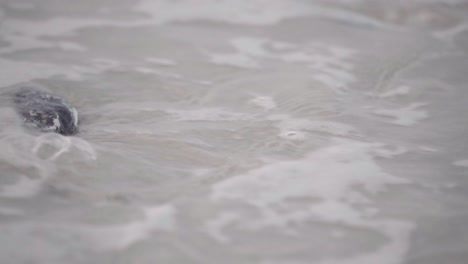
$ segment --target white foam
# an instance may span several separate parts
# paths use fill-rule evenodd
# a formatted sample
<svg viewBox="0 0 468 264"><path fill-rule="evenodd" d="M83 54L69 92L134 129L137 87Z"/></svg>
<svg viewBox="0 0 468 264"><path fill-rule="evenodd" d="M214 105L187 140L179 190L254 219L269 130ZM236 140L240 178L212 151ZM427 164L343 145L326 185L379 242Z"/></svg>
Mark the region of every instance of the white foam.
<svg viewBox="0 0 468 264"><path fill-rule="evenodd" d="M16 208L4 207L0 207L0 213L1 215L16 216L21 216L25 214L24 211L21 210Z"/></svg>
<svg viewBox="0 0 468 264"><path fill-rule="evenodd" d="M175 79L181 79L182 77L182 75L176 73L163 71L156 69L145 67L137 67L136 66L135 71L145 74L153 74L168 78Z"/></svg>
<svg viewBox="0 0 468 264"><path fill-rule="evenodd" d="M73 149L78 150L80 155L82 155L86 159L93 160L97 160L97 154L93 147L89 143L82 139L74 137L68 136L63 136L59 134L53 133L45 133L35 138L35 143L32 149L33 153L42 158L49 161L53 161L56 160Z"/></svg>
<svg viewBox="0 0 468 264"><path fill-rule="evenodd" d="M293 50L298 47L296 46L298 45L291 43L278 41L274 41L274 42L269 43L272 49L279 51L288 51Z"/></svg>
<svg viewBox="0 0 468 264"><path fill-rule="evenodd" d="M243 68L252 69L258 68L260 67L258 63L253 59L245 55L241 54L210 54L211 59L210 59L212 63L216 64L232 66Z"/></svg>
<svg viewBox="0 0 468 264"><path fill-rule="evenodd" d="M121 62L119 62L119 61L107 58L95 58L93 59L92 60L92 67L100 71L105 71L110 69L114 69L120 67L121 67Z"/></svg>
<svg viewBox="0 0 468 264"><path fill-rule="evenodd" d="M151 68L143 67L139 67L135 68L136 71L141 73L148 74L155 74L159 73L159 71Z"/></svg>
<svg viewBox="0 0 468 264"><path fill-rule="evenodd" d="M43 181L45 179L31 179L24 175L20 175L16 183L11 185L3 186L0 189L0 197L17 198L24 198L31 197L37 194L41 190Z"/></svg>
<svg viewBox="0 0 468 264"><path fill-rule="evenodd" d="M178 110L174 109L166 110L165 111L173 116L175 120L184 121L230 121L251 120L252 116L242 113L232 112L225 109L219 108L202 108L204 109L184 110Z"/></svg>
<svg viewBox="0 0 468 264"><path fill-rule="evenodd" d="M458 160L453 162L453 165L463 167L468 167L468 159L461 159L463 160Z"/></svg>
<svg viewBox="0 0 468 264"><path fill-rule="evenodd" d="M419 146L420 149L424 151L431 152L437 152L440 151L436 148L431 146Z"/></svg>
<svg viewBox="0 0 468 264"><path fill-rule="evenodd" d="M410 91L410 87L406 86L400 86L396 88L388 91L380 95L379 97L384 98L397 96L404 95L408 94Z"/></svg>
<svg viewBox="0 0 468 264"><path fill-rule="evenodd" d="M237 228L258 229L270 226L282 227L275 230L286 230L292 226L300 225L309 221L321 221L327 223L340 223L352 227L358 227L381 233L389 240L374 251L361 253L350 259L327 259L322 263L375 263L379 260L385 261L380 263L399 263L403 259L408 246L412 224L395 220L385 220L372 217L372 212L377 212L373 200L368 198L365 193L376 195L391 184L397 184L408 183L408 180L393 176L383 171L374 160L372 154L381 149L383 145L367 143L342 139L334 139L330 146L319 149L309 154L301 160L273 162L248 172L225 180L213 186L212 199L218 202L231 201L248 204L258 209L261 213L260 217L253 218L242 214L238 216L221 213L207 229L212 234L218 239L225 241L230 236L223 232L223 226L235 224ZM289 205L294 198L312 200L299 209ZM357 187L365 191L359 191Z"/></svg>
<svg viewBox="0 0 468 264"><path fill-rule="evenodd" d="M212 20L244 24L263 25L274 24L286 18L294 17L310 13L311 6L298 1L293 2L284 0L240 0L236 1L224 0L215 1L207 0L192 1L188 0L173 1L169 0L154 1L150 0L143 0L137 6L138 11L151 14L153 23L161 24L176 21L188 21L200 19Z"/></svg>
<svg viewBox="0 0 468 264"><path fill-rule="evenodd" d="M71 110L73 117L73 122L76 127L78 126L78 113L76 109L75 108L71 108Z"/></svg>
<svg viewBox="0 0 468 264"><path fill-rule="evenodd" d="M237 50L242 51L248 54L249 55L254 56L265 57L270 56L270 52L266 51L264 47L264 45L271 41L262 38L244 37L240 37L232 40L232 44Z"/></svg>
<svg viewBox="0 0 468 264"><path fill-rule="evenodd" d="M392 158L395 156L401 155L407 153L408 151L409 150L405 147L401 146L398 146L393 149L388 149L382 148L384 147L375 150L374 153L377 155L375 156L386 158Z"/></svg>
<svg viewBox="0 0 468 264"><path fill-rule="evenodd" d="M83 231L90 235L96 244L97 247L102 250L121 250L149 237L151 233L157 230L162 231L172 231L175 226L175 219L174 219L176 212L175 208L170 204L144 209L144 219L123 225L113 226L109 226L101 228L86 227L82 227Z"/></svg>
<svg viewBox="0 0 468 264"><path fill-rule="evenodd" d="M260 107L266 109L264 110L269 110L273 109L277 107L277 105L275 101L272 97L268 96L257 96L251 100L249 101L252 103Z"/></svg>
<svg viewBox="0 0 468 264"><path fill-rule="evenodd" d="M373 160L369 152L380 148L380 145L352 141L340 139L335 139L331 146L313 152L302 160L296 161L281 161L273 163L252 171L246 174L231 178L215 185L212 197L216 199L224 198L237 199L256 205L261 208L267 207L271 204L278 203L289 197L313 196L328 200L339 200L350 192L354 192L350 189L354 186L360 185L369 192L375 193L381 190L388 183L402 183L406 181L383 172Z"/></svg>
<svg viewBox="0 0 468 264"><path fill-rule="evenodd" d="M378 109L374 111L375 114L390 117L394 117L395 119L391 123L404 126L410 126L416 124L422 120L426 119L428 116L427 112L423 110L419 110L419 108L426 105L425 103L413 103L408 106L396 109Z"/></svg>
<svg viewBox="0 0 468 264"><path fill-rule="evenodd" d="M38 154L43 146L50 146L55 148L56 149L56 153L46 153L50 155L50 156L45 158L45 159L50 160L54 160L70 150L71 142L70 138L68 137L64 137L54 133L46 133L36 138L36 143L32 150L33 153Z"/></svg>
<svg viewBox="0 0 468 264"><path fill-rule="evenodd" d="M46 48L56 48L56 45L47 41L38 39L36 36L32 36L20 34L12 34L4 33L3 38L10 44L7 46L0 47L0 54L5 53L9 53L17 51L33 49Z"/></svg>
<svg viewBox="0 0 468 264"><path fill-rule="evenodd" d="M29 10L34 8L35 7L35 3L25 2L16 1L14 2L9 2L6 4L9 8L13 9L22 10Z"/></svg>
<svg viewBox="0 0 468 264"><path fill-rule="evenodd" d="M69 79L76 80L80 80L85 74L97 73L109 69L109 67L88 66L68 65L68 67L64 67L63 65L46 63L30 62L17 61L5 59L0 59L0 68L2 68L2 78L0 78L0 86L7 86L22 82L30 81L30 80L38 78L49 78L55 76L63 76Z"/></svg>
<svg viewBox="0 0 468 264"><path fill-rule="evenodd" d="M241 217L237 213L231 212L223 212L216 217L212 219L211 219L205 223L205 228L210 235L214 238L220 242L225 243L229 242L229 237L224 234L222 230L224 228L233 222Z"/></svg>
<svg viewBox="0 0 468 264"><path fill-rule="evenodd" d="M263 46L269 41L262 38L242 37L231 39L231 44L236 51L233 53L209 53L210 59L212 63L224 65L235 66L243 68L259 68L260 66L257 57L269 57L269 52Z"/></svg>
<svg viewBox="0 0 468 264"><path fill-rule="evenodd" d="M19 118L13 109L9 108L1 109L0 128L0 147L3 151L0 151L0 164L7 164L12 168L1 171L2 176L12 179L14 182L0 185L0 197L19 198L26 198L31 197L40 192L44 183L50 176L54 174L54 165L40 159L30 150L34 144L35 137L27 133L22 128Z"/></svg>
<svg viewBox="0 0 468 264"><path fill-rule="evenodd" d="M228 53L223 53L211 52L207 53L212 63L250 69L260 68L264 62L269 62L275 60L282 62L301 64L306 64L312 71L312 75L314 79L326 85L335 91L340 92L347 87L357 79L351 71L354 67L352 59L356 52L351 49L334 45L321 43L309 43L299 46L284 42L280 42L263 38L247 37L239 37L231 40L230 43L235 51Z"/></svg>
<svg viewBox="0 0 468 264"><path fill-rule="evenodd" d="M12 31L21 36L29 37L52 36L59 36L70 35L79 29L87 27L97 26L104 25L108 25L114 23L118 25L119 23L116 21L103 20L91 19L86 19L70 18L60 17L58 18L52 18L47 20L41 21L32 21L16 19L10 19L6 20L4 25L7 29Z"/></svg>
<svg viewBox="0 0 468 264"><path fill-rule="evenodd" d="M468 31L468 23L460 23L455 26L447 29L438 31L433 33L433 36L440 39L445 40L452 40L458 35L463 32Z"/></svg>
<svg viewBox="0 0 468 264"><path fill-rule="evenodd" d="M61 126L61 124L57 113L55 117L53 120L53 127L50 128L51 131L58 131Z"/></svg>
<svg viewBox="0 0 468 264"><path fill-rule="evenodd" d="M4 264L6 259L12 260L16 263L62 263L66 254L68 259L70 255L69 248L71 244L80 256L84 252L91 253L109 253L109 251L114 251L125 250L137 243L150 238L156 232L171 232L175 226L175 217L176 211L174 207L168 204L155 207L143 208L143 214L140 219L128 223L111 225L107 224L82 224L77 221L72 220L67 222L53 217L44 219L40 217L32 220L24 219L20 221L11 221L0 226L3 239L14 241L3 248L10 254L6 257L2 254L0 258ZM26 243L32 247L26 252L21 248L22 243Z"/></svg>
<svg viewBox="0 0 468 264"><path fill-rule="evenodd" d="M154 1L145 0L137 4L136 11L144 12L151 15L151 18L145 18L130 20L97 19L91 18L82 19L61 17L53 18L43 21L31 21L9 18L2 23L3 37L11 45L4 47L0 47L0 53L8 53L23 50L39 48L55 48L57 44L52 41L41 39L42 36L60 36L73 35L78 29L104 26L112 26L125 28L138 26L159 25L179 21L188 21L196 19L207 19L238 23L259 24L273 24L285 18L292 17L309 13L310 5L282 0L263 0L249 1L243 0L234 2L226 0L219 1L203 0L196 2L184 0L180 1L172 1L168 0ZM61 43L60 46L66 50L82 50L86 48L75 43Z"/></svg>
<svg viewBox="0 0 468 264"><path fill-rule="evenodd" d="M307 3L299 1L275 0L241 0L233 2L228 0L213 1L209 0L192 1L188 0L173 1L167 0L154 1L150 0L141 0L136 6L135 11L148 14L152 17L129 20L102 19L88 18L84 19L60 17L49 19L45 21L28 21L9 18L3 23L4 39L12 44L8 47L0 48L0 52L11 52L20 50L44 47L54 47L55 43L45 40L39 40L40 36L61 36L73 34L78 30L84 28L104 26L128 27L158 25L174 22L198 20L210 20L253 25L271 25L288 18L310 15L325 17L382 27L381 23L376 20L351 12L324 7L316 3ZM85 47L77 47L81 49Z"/></svg>
<svg viewBox="0 0 468 264"><path fill-rule="evenodd" d="M86 51L86 48L83 46L76 43L64 41L61 41L60 43L59 41L57 45L63 50L68 51L76 51L81 52Z"/></svg>
<svg viewBox="0 0 468 264"><path fill-rule="evenodd" d="M146 62L147 61L151 63L163 66L173 66L177 65L177 62L173 60L165 58L149 57L150 58L146 58Z"/></svg>
<svg viewBox="0 0 468 264"><path fill-rule="evenodd" d="M60 74L65 74L69 71L58 65L49 64L45 63L25 62L15 61L3 59L0 59L0 67L2 70L2 78L0 78L0 86L6 86L21 82L27 81L36 78L45 78Z"/></svg>
<svg viewBox="0 0 468 264"><path fill-rule="evenodd" d="M320 262L320 264L373 264L377 263L386 264L405 263L405 256L410 246L411 233L414 228L414 225L410 223L395 221L384 221L379 224L365 223L369 225L374 225L375 229L383 232L389 240L390 242L376 250L376 251L343 259L329 259Z"/></svg>
<svg viewBox="0 0 468 264"><path fill-rule="evenodd" d="M330 87L336 92L341 93L345 87L344 84L346 84L342 82L333 77L333 76L326 73L318 73L320 74L315 74L313 75L314 79L324 84L328 87Z"/></svg>
<svg viewBox="0 0 468 264"><path fill-rule="evenodd" d="M151 14L153 23L158 24L163 24L178 21L205 20L218 21L240 24L259 25L270 25L278 23L285 19L306 16L315 16L343 21L350 23L380 28L385 27L389 27L376 19L353 12L327 7L319 2L309 2L281 0L240 0L233 2L229 0L220 0L216 1L208 0L193 1L187 0L174 1L168 0L155 1L147 0L143 0L137 7L137 11Z"/></svg>
<svg viewBox="0 0 468 264"><path fill-rule="evenodd" d="M10 19L5 20L2 26L4 30L3 38L11 45L4 47L0 47L0 53L8 53L23 50L42 48L57 48L57 43L50 41L40 39L41 36L55 36L66 35L72 33L76 30L85 27L109 24L109 22L99 20L85 19L55 18L44 21L33 21ZM63 42L59 42L59 47L65 49L82 50L86 48L75 43Z"/></svg>
<svg viewBox="0 0 468 264"><path fill-rule="evenodd" d="M269 120L276 121L275 126L278 127L284 134L284 131L307 131L325 133L332 135L339 136L353 135L357 135L358 133L355 128L347 124L330 121L322 120L312 120L299 118L295 118L291 116L287 115L271 115L267 117Z"/></svg>
<svg viewBox="0 0 468 264"><path fill-rule="evenodd" d="M106 26L110 26L127 28L139 26L160 25L173 22L200 20L210 20L253 25L269 25L278 23L284 19L310 15L331 18L380 27L384 26L379 21L351 12L324 7L317 3L308 3L299 1L275 0L241 0L233 2L228 0L213 1L209 0L192 1L188 0L173 1L169 0L154 1L150 0L141 0L136 6L136 11L151 15L150 17L128 20L86 18L86 19L59 17L53 18L43 21L31 21L9 18L3 24L4 39L12 45L5 47L0 47L0 53L7 53L22 50L38 48L55 48L57 43L39 38L43 36L60 36L73 35L78 29ZM63 49L82 50L87 48L74 43L72 45L62 44Z"/></svg>

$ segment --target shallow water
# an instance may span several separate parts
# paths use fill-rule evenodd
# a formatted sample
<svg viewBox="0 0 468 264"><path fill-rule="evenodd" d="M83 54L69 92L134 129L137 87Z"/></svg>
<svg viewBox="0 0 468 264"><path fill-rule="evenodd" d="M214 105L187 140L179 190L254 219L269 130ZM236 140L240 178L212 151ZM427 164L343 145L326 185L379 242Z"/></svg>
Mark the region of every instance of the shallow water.
<svg viewBox="0 0 468 264"><path fill-rule="evenodd" d="M468 1L433 0L393 1L340 0L330 1L282 0L200 1L140 0L33 1L4 0L0 1L0 86L2 90L0 120L0 263L158 263L363 264L367 263L464 264L468 259L468 125L466 121L468 89ZM73 104L80 112L80 132L72 138L25 129L5 94L26 83L47 88Z"/></svg>

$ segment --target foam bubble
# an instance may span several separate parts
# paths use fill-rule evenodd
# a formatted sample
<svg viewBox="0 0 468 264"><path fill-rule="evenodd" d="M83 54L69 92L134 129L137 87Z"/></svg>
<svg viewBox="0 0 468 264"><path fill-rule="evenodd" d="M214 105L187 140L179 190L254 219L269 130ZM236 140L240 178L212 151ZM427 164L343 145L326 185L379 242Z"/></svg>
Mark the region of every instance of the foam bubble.
<svg viewBox="0 0 468 264"><path fill-rule="evenodd" d="M307 137L305 133L300 131L288 130L284 131L282 131L279 135L280 138L288 140L298 141L302 141L306 139Z"/></svg>

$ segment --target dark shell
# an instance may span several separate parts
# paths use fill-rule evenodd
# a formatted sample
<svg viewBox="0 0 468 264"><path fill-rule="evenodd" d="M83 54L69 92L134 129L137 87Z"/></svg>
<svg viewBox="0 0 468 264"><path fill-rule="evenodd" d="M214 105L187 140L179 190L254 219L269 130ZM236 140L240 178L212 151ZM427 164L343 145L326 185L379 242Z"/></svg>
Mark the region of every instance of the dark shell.
<svg viewBox="0 0 468 264"><path fill-rule="evenodd" d="M56 132L65 135L70 135L76 133L78 129L78 114L75 108L72 107L65 101L62 98L44 91L38 90L33 88L25 87L14 94L14 102L19 113L24 119L25 124L29 126L36 127L43 131L50 132Z"/></svg>

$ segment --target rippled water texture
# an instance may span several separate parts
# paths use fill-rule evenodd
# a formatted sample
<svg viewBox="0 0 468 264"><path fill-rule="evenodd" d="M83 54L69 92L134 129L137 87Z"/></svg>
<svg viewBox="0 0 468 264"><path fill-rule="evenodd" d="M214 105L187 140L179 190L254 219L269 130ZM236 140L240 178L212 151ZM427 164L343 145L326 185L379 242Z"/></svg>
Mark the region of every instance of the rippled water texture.
<svg viewBox="0 0 468 264"><path fill-rule="evenodd" d="M468 1L432 0L313 0L139 0L0 0L0 264L188 263L277 264L464 264L468 262ZM80 113L80 132L72 137L26 129L12 106L8 94L25 84L44 88L68 100Z"/></svg>

